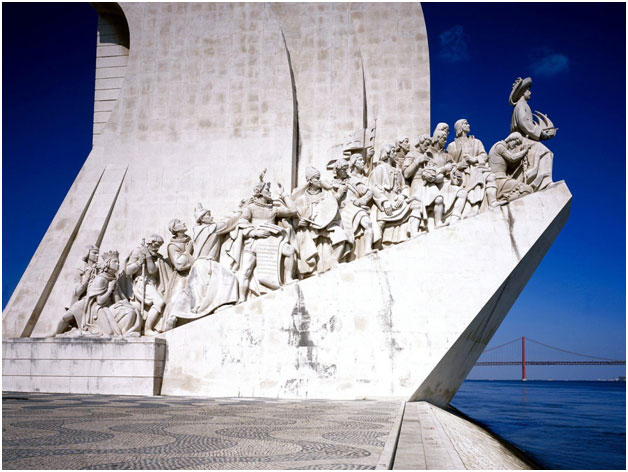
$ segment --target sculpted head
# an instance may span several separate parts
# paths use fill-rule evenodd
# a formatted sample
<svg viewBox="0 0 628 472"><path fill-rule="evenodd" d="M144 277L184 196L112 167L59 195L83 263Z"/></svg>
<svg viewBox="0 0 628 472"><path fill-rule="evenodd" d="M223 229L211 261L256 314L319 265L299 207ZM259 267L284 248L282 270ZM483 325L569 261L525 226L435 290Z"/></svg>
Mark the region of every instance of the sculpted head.
<svg viewBox="0 0 628 472"><path fill-rule="evenodd" d="M521 134L518 132L512 132L505 140L506 144L509 149L513 149L519 146L523 143L523 139Z"/></svg>
<svg viewBox="0 0 628 472"><path fill-rule="evenodd" d="M349 163L345 158L341 158L336 161L334 165L334 170L337 177L341 179L345 179L348 175Z"/></svg>
<svg viewBox="0 0 628 472"><path fill-rule="evenodd" d="M86 252L82 259L84 262L88 262L94 264L98 262L99 254L99 248L94 245L90 245L86 247Z"/></svg>
<svg viewBox="0 0 628 472"><path fill-rule="evenodd" d="M529 76L523 79L520 77L515 80L513 84L512 90L510 94L509 101L510 105L513 106L522 99L526 100L526 101L530 99L531 93L530 89L532 84L532 80Z"/></svg>
<svg viewBox="0 0 628 472"><path fill-rule="evenodd" d="M310 187L318 189L322 188L322 185L320 181L321 174L315 167L308 166L305 171L305 177L307 182Z"/></svg>
<svg viewBox="0 0 628 472"><path fill-rule="evenodd" d="M416 142L415 147L422 153L426 152L431 144L431 140L430 136L426 134L421 134L416 140Z"/></svg>
<svg viewBox="0 0 628 472"><path fill-rule="evenodd" d="M454 126L455 134L456 132L456 137L461 137L459 136L467 135L470 131L470 126L467 120L465 119L460 119L455 122Z"/></svg>
<svg viewBox="0 0 628 472"><path fill-rule="evenodd" d="M398 137L395 142L395 149L398 150L402 150L406 152L410 151L410 143L409 138L405 137Z"/></svg>
<svg viewBox="0 0 628 472"><path fill-rule="evenodd" d="M394 146L390 144L386 144L382 146L380 153L380 161L384 162L388 162L390 158L394 148Z"/></svg>
<svg viewBox="0 0 628 472"><path fill-rule="evenodd" d="M114 274L118 272L120 266L119 257L119 253L116 251L108 251L102 254L102 262L99 267L100 271L109 273Z"/></svg>
<svg viewBox="0 0 628 472"><path fill-rule="evenodd" d="M195 220L197 224L209 224L213 222L213 218L209 209L205 209L199 201L197 206L194 211Z"/></svg>
<svg viewBox="0 0 628 472"><path fill-rule="evenodd" d="M433 137L431 140L431 143L435 148L440 149L444 149L447 139L447 133L443 130L436 130Z"/></svg>
<svg viewBox="0 0 628 472"><path fill-rule="evenodd" d="M173 236L177 236L178 235L186 232L187 230L185 223L180 220L175 218L170 221L168 227L169 231L171 232Z"/></svg>
<svg viewBox="0 0 628 472"><path fill-rule="evenodd" d="M434 136L435 136L440 133L444 133L446 139L449 133L449 126L447 123L441 122L436 125L433 135Z"/></svg>
<svg viewBox="0 0 628 472"><path fill-rule="evenodd" d="M163 245L164 241L162 237L160 235L156 234L152 234L146 241L146 245L149 251L153 256L157 254L161 246Z"/></svg>
<svg viewBox="0 0 628 472"><path fill-rule="evenodd" d="M363 157L362 154L358 153L353 153L350 158L349 165L350 171L352 171L356 170L360 173L363 173L365 168L365 162Z"/></svg>

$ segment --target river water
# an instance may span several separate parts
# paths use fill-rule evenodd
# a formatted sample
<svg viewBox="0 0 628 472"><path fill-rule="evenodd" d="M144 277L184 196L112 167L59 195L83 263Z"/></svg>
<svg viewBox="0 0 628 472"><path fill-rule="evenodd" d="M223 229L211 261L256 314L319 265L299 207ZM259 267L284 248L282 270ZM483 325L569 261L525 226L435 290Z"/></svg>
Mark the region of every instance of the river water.
<svg viewBox="0 0 628 472"><path fill-rule="evenodd" d="M484 425L537 460L545 469L626 469L626 383L606 381L492 381L466 380L451 403L455 408Z"/></svg>

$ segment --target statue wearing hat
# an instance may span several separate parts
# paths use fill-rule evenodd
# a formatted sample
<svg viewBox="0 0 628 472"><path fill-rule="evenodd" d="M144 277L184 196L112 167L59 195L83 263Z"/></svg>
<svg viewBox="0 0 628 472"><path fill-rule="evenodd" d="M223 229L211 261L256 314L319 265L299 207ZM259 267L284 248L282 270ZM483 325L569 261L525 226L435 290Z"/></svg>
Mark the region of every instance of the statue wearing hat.
<svg viewBox="0 0 628 472"><path fill-rule="evenodd" d="M537 111L533 114L528 104L531 94L532 79L528 77L524 79L518 78L513 85L509 100L510 105L514 107L511 122L511 132L518 132L522 135L525 144L533 144L519 172L515 177L532 187L535 191L545 189L552 181L553 154L541 141L553 138L557 130L547 115Z"/></svg>

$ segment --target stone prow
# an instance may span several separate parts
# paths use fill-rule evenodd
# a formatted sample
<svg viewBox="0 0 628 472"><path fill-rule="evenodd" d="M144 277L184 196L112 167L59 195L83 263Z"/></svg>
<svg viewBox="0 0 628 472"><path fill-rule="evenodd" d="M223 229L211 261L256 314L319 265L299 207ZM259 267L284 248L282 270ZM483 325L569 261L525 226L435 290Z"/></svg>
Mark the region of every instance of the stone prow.
<svg viewBox="0 0 628 472"><path fill-rule="evenodd" d="M339 267L333 270L281 288L264 296L224 310L161 335L169 343L161 394L176 395L246 396L296 398L354 398L398 396L412 400L427 400L437 405L446 405L456 392L568 218L572 196L564 182L557 182L545 190L512 202L508 206L489 211Z"/></svg>

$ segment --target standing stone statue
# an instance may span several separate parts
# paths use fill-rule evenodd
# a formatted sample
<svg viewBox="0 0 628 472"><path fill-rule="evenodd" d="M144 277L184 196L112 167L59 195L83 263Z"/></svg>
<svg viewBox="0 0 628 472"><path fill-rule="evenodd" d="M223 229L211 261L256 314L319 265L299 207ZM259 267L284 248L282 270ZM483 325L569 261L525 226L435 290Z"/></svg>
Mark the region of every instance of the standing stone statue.
<svg viewBox="0 0 628 472"><path fill-rule="evenodd" d="M395 142L394 155L394 161L397 168L401 169L405 161L406 156L410 150L410 142L408 137L398 137Z"/></svg>
<svg viewBox="0 0 628 472"><path fill-rule="evenodd" d="M425 188L425 183L422 177L422 172L430 161L427 152L431 143L430 135L424 134L418 137L415 144L415 149L410 151L407 155L402 167L402 171L405 179L410 182L410 195L414 196L423 201L423 196Z"/></svg>
<svg viewBox="0 0 628 472"><path fill-rule="evenodd" d="M69 306L71 306L77 301L81 299L85 296L89 282L93 279L96 273L96 267L99 256L99 248L93 244L86 247L86 252L82 259L84 264L77 269L74 281L74 288Z"/></svg>
<svg viewBox="0 0 628 472"><path fill-rule="evenodd" d="M148 336L157 334L154 328L166 305L166 293L172 269L158 251L164 242L163 238L156 234L152 234L145 243L133 250L126 261L124 270L127 277L131 277L132 293L132 298L145 307L142 316L145 320L144 334Z"/></svg>
<svg viewBox="0 0 628 472"><path fill-rule="evenodd" d="M312 167L307 167L305 173L306 185L294 191L292 197L297 209L299 220L296 236L298 244L298 268L300 275L309 275L316 271L323 272L336 266L351 250L350 240L342 225L337 198L333 192L323 187L320 171Z"/></svg>
<svg viewBox="0 0 628 472"><path fill-rule="evenodd" d="M140 335L141 321L137 308L132 305L118 283L118 272L120 265L118 253L113 251L102 254L102 263L97 266L97 274L89 284L86 293L86 297L72 305L66 314L71 314L79 327L67 334L71 335L111 336L111 335L136 337ZM59 334L65 330L61 322L56 330Z"/></svg>
<svg viewBox="0 0 628 472"><path fill-rule="evenodd" d="M239 212L219 222L214 221L210 211L205 209L200 202L194 211L196 223L192 230L192 238L193 250L190 251L193 259L184 289L168 302L167 312L163 330L167 331L175 327L179 320L193 320L210 314L222 305L236 304L238 297L238 281L235 273L228 268L218 263L223 236L235 228L241 213Z"/></svg>
<svg viewBox="0 0 628 472"><path fill-rule="evenodd" d="M496 188L495 177L487 163L487 154L481 141L470 134L470 125L466 119L460 119L453 125L457 137L447 146L447 153L452 156L453 162L462 166L463 174L463 187L468 191L467 200L470 207L470 214L474 215L480 211L480 207L485 200L490 207L495 207L499 205L496 198Z"/></svg>
<svg viewBox="0 0 628 472"><path fill-rule="evenodd" d="M168 228L172 236L166 247L166 253L172 269L171 275L168 281L164 298L167 304L160 322L157 331L162 331L172 305L170 301L176 299L185 288L187 279L194 260L193 253L193 244L191 239L187 234L187 226L179 219L174 218L169 223Z"/></svg>
<svg viewBox="0 0 628 472"><path fill-rule="evenodd" d="M426 208L433 208L434 224L436 228L461 220L467 198L467 192L462 187L461 173L451 157L445 150L449 126L444 123L439 123L431 140L431 145L427 152L430 161L421 174L425 187L422 201Z"/></svg>
<svg viewBox="0 0 628 472"><path fill-rule="evenodd" d="M275 206L270 189L270 182L264 182L265 170L260 176L260 181L254 189L251 202L243 206L240 220L249 224L243 230L245 245L243 250L240 277L239 302L247 300L251 287L251 280L254 279L255 292L259 294L266 291L264 287L275 290L282 285L281 269L286 283L293 281L295 253L295 246L289 242L293 233L278 224L277 218L287 218L297 216L297 211L279 183L278 187L281 193L281 199Z"/></svg>
<svg viewBox="0 0 628 472"><path fill-rule="evenodd" d="M390 145L384 145L381 150L379 163L369 177L369 186L372 192L375 205L372 211L371 217L379 226L382 233L382 243L386 245L399 243L417 235L424 212L421 201L416 197L410 195L410 189L406 182L401 169L394 166L395 162L393 158L394 147Z"/></svg>
<svg viewBox="0 0 628 472"><path fill-rule="evenodd" d="M520 133L514 131L505 140L495 143L490 150L488 159L489 165L496 177L497 193L497 199L511 201L522 196L533 193L533 189L529 186L513 178L512 175L516 175L523 164L523 160L530 150L531 144L523 145L523 139Z"/></svg>
<svg viewBox="0 0 628 472"><path fill-rule="evenodd" d="M349 174L350 162L343 158L336 161L334 168L335 176L331 184L339 205L342 224L351 244L355 247L356 238L363 236L365 249L363 254L370 254L373 250L374 237L373 226L369 215L370 209L369 205L373 195L368 186L368 182L364 174L365 163L361 154L356 153L351 156L352 168L360 169L354 174Z"/></svg>
<svg viewBox="0 0 628 472"><path fill-rule="evenodd" d="M515 177L532 187L534 191L542 190L552 183L553 154L545 145L540 142L554 137L557 129L546 115L537 111L533 115L528 102L531 96L532 79L528 77L524 79L518 78L514 83L509 98L509 104L514 107L511 122L511 132L518 132L524 137L524 144L531 144L530 150L519 175ZM538 121L533 120L535 116Z"/></svg>

